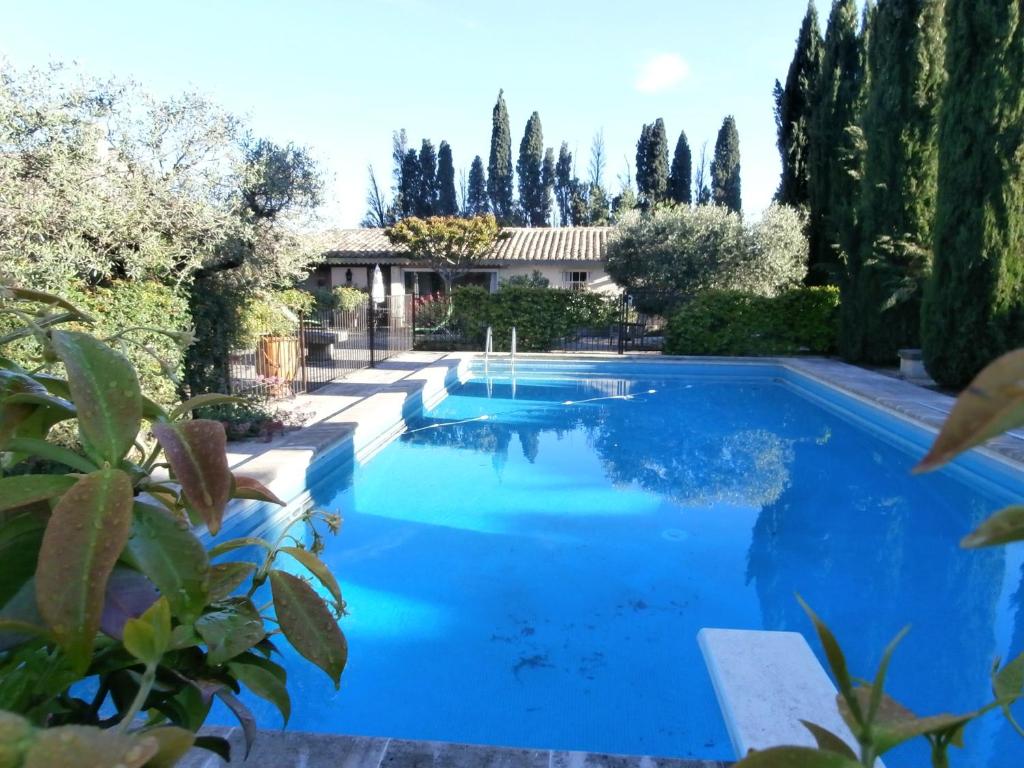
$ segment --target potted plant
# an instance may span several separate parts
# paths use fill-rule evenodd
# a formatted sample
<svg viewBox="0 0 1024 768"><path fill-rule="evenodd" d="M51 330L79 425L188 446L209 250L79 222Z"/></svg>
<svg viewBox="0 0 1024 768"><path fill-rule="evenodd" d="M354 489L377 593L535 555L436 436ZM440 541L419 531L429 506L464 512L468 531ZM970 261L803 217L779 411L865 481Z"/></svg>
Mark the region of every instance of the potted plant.
<svg viewBox="0 0 1024 768"><path fill-rule="evenodd" d="M255 373L261 378L290 382L297 376L301 352L298 335L299 318L280 298L273 296L256 297L243 308L241 318L241 340L246 347L255 348Z"/></svg>

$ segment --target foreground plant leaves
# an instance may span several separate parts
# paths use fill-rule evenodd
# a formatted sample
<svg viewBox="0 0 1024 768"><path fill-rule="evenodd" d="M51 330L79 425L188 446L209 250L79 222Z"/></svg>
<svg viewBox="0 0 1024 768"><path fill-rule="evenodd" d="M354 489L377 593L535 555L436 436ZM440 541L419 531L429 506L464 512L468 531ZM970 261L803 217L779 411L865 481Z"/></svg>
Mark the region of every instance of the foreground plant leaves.
<svg viewBox="0 0 1024 768"><path fill-rule="evenodd" d="M227 562L214 565L211 569L209 591L209 598L211 602L219 601L227 598L256 571L256 565L248 562Z"/></svg>
<svg viewBox="0 0 1024 768"><path fill-rule="evenodd" d="M915 472L931 471L950 461L957 455L1002 433L1024 425L1024 350L1015 350L1000 357L984 368L960 395L930 451L915 468Z"/></svg>
<svg viewBox="0 0 1024 768"><path fill-rule="evenodd" d="M105 730L90 726L67 725L36 731L34 741L25 753L22 768L96 768L100 766L122 766L126 768L140 768L158 753L160 746L157 740L146 735L125 734L109 729Z"/></svg>
<svg viewBox="0 0 1024 768"><path fill-rule="evenodd" d="M861 764L845 755L830 751L824 751L803 747L776 747L764 750L753 751L741 760L734 764L734 768L861 768Z"/></svg>
<svg viewBox="0 0 1024 768"><path fill-rule="evenodd" d="M8 602L34 574L36 568L39 549L49 513L48 505L36 503L32 505L0 514L0 584L0 606L5 606Z"/></svg>
<svg viewBox="0 0 1024 768"><path fill-rule="evenodd" d="M132 447L140 429L143 409L142 395L134 368L126 358L89 334L69 331L54 331L51 336L54 350L65 366L72 400L78 412L79 431L86 451L112 464L118 463Z"/></svg>
<svg viewBox="0 0 1024 768"><path fill-rule="evenodd" d="M100 629L111 638L122 639L125 624L129 620L139 617L156 602L160 595L154 584L142 573L122 565L116 565L108 580L100 623Z"/></svg>
<svg viewBox="0 0 1024 768"><path fill-rule="evenodd" d="M133 491L129 475L117 469L104 469L82 477L61 499L54 509L43 537L35 577L37 601L40 613L75 668L84 671L91 659L94 640L99 626L107 580L128 538L131 522Z"/></svg>
<svg viewBox="0 0 1024 768"><path fill-rule="evenodd" d="M321 561L319 557L309 550L291 546L279 547L280 552L286 553L295 559L314 575L329 592L340 609L344 605L340 588L334 576L326 565Z"/></svg>
<svg viewBox="0 0 1024 768"><path fill-rule="evenodd" d="M840 754L852 760L857 760L857 755L849 745L840 737L827 729L812 722L804 720L799 720L810 732L815 739L819 749Z"/></svg>
<svg viewBox="0 0 1024 768"><path fill-rule="evenodd" d="M152 429L172 468L175 478L180 484L191 507L202 516L211 534L215 535L219 532L224 509L230 497L232 485L232 476L229 470L226 455L226 437L223 425L219 422L207 420L192 420L187 422L153 424Z"/></svg>
<svg viewBox="0 0 1024 768"><path fill-rule="evenodd" d="M25 393L38 394L46 394L46 389L27 374L4 369L0 369L0 445L4 445L9 439L15 435L19 426L33 415L35 408L32 404L16 403L8 403L7 398L13 395Z"/></svg>
<svg viewBox="0 0 1024 768"><path fill-rule="evenodd" d="M76 478L64 475L42 475L24 475L5 478L0 479L0 512L25 506L34 502L48 500L60 496L75 484Z"/></svg>
<svg viewBox="0 0 1024 768"><path fill-rule="evenodd" d="M232 598L222 602L218 610L205 614L195 622L195 629L208 646L208 662L212 665L219 665L250 649L266 636L262 618L249 598Z"/></svg>
<svg viewBox="0 0 1024 768"><path fill-rule="evenodd" d="M347 661L347 643L329 609L308 583L284 571L272 570L269 574L277 618L286 637L301 655L323 670L334 682L336 689L340 684L340 677Z"/></svg>
<svg viewBox="0 0 1024 768"><path fill-rule="evenodd" d="M291 708L290 699L287 689L287 673L285 669L274 662L251 653L244 653L229 663L228 668L237 680L248 688L255 694L275 705L282 715L284 726L289 721Z"/></svg>
<svg viewBox="0 0 1024 768"><path fill-rule="evenodd" d="M1024 652L1004 666L993 670L992 679L993 692L1005 718L1020 735L1024 737L1024 730L1013 714L1010 707L1012 703L1024 694Z"/></svg>
<svg viewBox="0 0 1024 768"><path fill-rule="evenodd" d="M125 554L130 563L152 580L168 600L175 615L184 623L191 623L199 616L207 602L209 594L210 564L206 549L189 528L188 523L161 508L136 501L134 507L131 531Z"/></svg>
<svg viewBox="0 0 1024 768"><path fill-rule="evenodd" d="M250 499L270 502L284 507L285 502L278 497L261 483L253 478L245 476L238 476L233 476L234 482L232 497L242 499Z"/></svg>
<svg viewBox="0 0 1024 768"><path fill-rule="evenodd" d="M961 540L961 546L968 548L976 548L1008 543L1024 540L1024 505L1015 505L1003 509L995 513L987 519L977 528Z"/></svg>

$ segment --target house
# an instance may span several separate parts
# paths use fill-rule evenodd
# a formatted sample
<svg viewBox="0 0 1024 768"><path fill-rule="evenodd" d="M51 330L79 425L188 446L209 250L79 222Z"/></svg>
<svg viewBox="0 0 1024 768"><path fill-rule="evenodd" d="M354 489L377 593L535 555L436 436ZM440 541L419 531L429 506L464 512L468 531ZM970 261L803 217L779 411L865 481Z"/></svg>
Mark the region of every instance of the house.
<svg viewBox="0 0 1024 768"><path fill-rule="evenodd" d="M457 281L455 285L479 285L495 293L503 281L516 276L529 276L536 270L548 279L550 287L618 294L620 289L605 272L605 252L613 227L572 227L568 228L503 228L506 237L498 241L492 253L480 261L472 270ZM310 277L309 287L327 287L348 286L368 290L375 265L381 266L388 295L428 295L444 291L443 281L428 265L409 259L404 247L391 244L382 228L345 229L337 233L334 247L325 253L323 260Z"/></svg>

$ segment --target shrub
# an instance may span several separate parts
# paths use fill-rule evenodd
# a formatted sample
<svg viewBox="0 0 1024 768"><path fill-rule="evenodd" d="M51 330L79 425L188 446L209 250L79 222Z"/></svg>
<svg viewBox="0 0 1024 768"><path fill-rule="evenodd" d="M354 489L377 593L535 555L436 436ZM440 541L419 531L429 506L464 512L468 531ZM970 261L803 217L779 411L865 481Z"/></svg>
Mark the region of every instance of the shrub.
<svg viewBox="0 0 1024 768"><path fill-rule="evenodd" d="M250 348L255 346L261 336L294 336L297 331L298 317L278 294L266 294L252 298L239 308L239 334L237 342L244 347Z"/></svg>
<svg viewBox="0 0 1024 768"><path fill-rule="evenodd" d="M317 302L317 298L313 293L296 288L290 288L278 292L276 296L279 301L292 312L298 314L307 314L315 308Z"/></svg>
<svg viewBox="0 0 1024 768"><path fill-rule="evenodd" d="M821 354L831 352L837 347L839 290L832 286L794 289L773 298L734 291L709 291L699 296L669 318L664 351L668 354L709 355L769 355L808 352Z"/></svg>
<svg viewBox="0 0 1024 768"><path fill-rule="evenodd" d="M535 269L528 275L514 275L502 281L502 287L525 287L548 288L550 285L550 280L539 270Z"/></svg>
<svg viewBox="0 0 1024 768"><path fill-rule="evenodd" d="M709 289L738 290L764 296L773 296L799 285L806 273L808 249L803 216L794 208L774 205L765 211L760 221L749 223L723 206L662 206L647 214L632 212L623 217L608 247L608 274L632 295L639 310L666 315L676 306Z"/></svg>
<svg viewBox="0 0 1024 768"><path fill-rule="evenodd" d="M517 328L518 349L522 351L546 351L552 349L560 339L580 327L599 327L611 322L618 302L600 294L547 288L509 286L494 294L476 286L463 286L453 291L452 324L470 343L483 344L487 326L492 326L495 346L506 349L510 346L512 326Z"/></svg>
<svg viewBox="0 0 1024 768"><path fill-rule="evenodd" d="M352 311L357 309L368 301L369 297L367 293L359 289L346 286L340 286L334 288L331 293L334 298L334 309L342 311Z"/></svg>

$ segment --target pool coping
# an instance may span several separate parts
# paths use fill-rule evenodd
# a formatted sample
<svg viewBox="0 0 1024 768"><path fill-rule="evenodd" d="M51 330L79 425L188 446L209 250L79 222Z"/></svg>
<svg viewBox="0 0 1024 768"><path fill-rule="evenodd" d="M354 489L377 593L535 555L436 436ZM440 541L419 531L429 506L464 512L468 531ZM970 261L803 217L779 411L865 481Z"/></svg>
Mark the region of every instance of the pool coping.
<svg viewBox="0 0 1024 768"><path fill-rule="evenodd" d="M289 509L303 506L309 469L324 458L340 453L362 463L403 431L406 419L441 402L453 387L471 378L471 363L482 358L480 353L441 353L417 367L417 360L399 357L389 367L401 374L368 387L364 396L317 423L295 431L278 444L231 468L240 474L254 476L288 502ZM314 733L263 731L246 765L252 768L286 768L293 765L305 768L416 768L428 766L519 768L716 768L732 764L727 761L604 755L594 753L465 745L452 743ZM695 357L691 356L539 353L518 355L517 360L684 365L775 367L806 377L916 426L936 434L953 404L954 398L907 381L824 357ZM1024 471L1024 436L1004 436L974 450L1017 471ZM250 517L267 511L267 504L248 502L234 505L224 527L246 524ZM184 768L211 768L223 764L215 757L193 752L183 764ZM224 734L240 745L241 731L237 728L207 729ZM509 356L495 356L496 363Z"/></svg>

